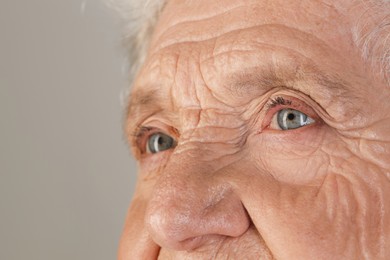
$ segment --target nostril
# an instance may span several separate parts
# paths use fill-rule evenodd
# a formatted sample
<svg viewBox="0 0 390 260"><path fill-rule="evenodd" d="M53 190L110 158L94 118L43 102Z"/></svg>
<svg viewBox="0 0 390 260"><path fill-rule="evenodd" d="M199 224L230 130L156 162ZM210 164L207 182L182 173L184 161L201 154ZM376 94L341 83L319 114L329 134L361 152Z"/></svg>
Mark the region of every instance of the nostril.
<svg viewBox="0 0 390 260"><path fill-rule="evenodd" d="M181 250L192 251L196 249L202 245L202 243L204 236L196 236L198 237L194 237L186 239L182 241L180 241L180 248L183 249Z"/></svg>
<svg viewBox="0 0 390 260"><path fill-rule="evenodd" d="M172 250L183 251L192 251L197 249L202 246L217 243L227 235L222 234L218 234L220 230L216 230L214 231L212 227L205 224L200 223L196 217L191 218L189 217L184 217L179 214L173 217L168 217L168 215L163 215L156 213L158 214L150 214L147 226L154 241L163 248L168 248ZM208 222L205 218L203 222ZM216 222L215 220L207 223ZM241 233L237 233L239 236Z"/></svg>

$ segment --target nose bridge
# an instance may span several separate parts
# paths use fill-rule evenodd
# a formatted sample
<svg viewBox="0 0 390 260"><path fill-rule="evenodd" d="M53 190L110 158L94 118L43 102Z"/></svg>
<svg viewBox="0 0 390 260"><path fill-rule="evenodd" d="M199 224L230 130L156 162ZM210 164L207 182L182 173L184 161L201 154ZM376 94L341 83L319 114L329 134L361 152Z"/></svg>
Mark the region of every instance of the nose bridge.
<svg viewBox="0 0 390 260"><path fill-rule="evenodd" d="M218 108L186 109L180 110L181 125L185 126L181 129L180 138L180 142L178 146L175 150L175 154L184 153L184 152L189 156L205 162L209 161L231 154L237 153L244 143L247 136L247 122L243 119L240 111L235 111L234 109L221 104L222 108L216 105Z"/></svg>
<svg viewBox="0 0 390 260"><path fill-rule="evenodd" d="M240 201L231 191L229 185L217 177L211 162L203 163L197 158L202 154L202 150L196 151L190 149L185 152L175 153L171 156L170 161L165 168L160 177L154 189L153 195L149 203L146 215L146 223L153 238L156 242L162 246L175 249L186 250L199 246L201 241L210 235L225 236L237 236L246 230L249 225L249 221Z"/></svg>

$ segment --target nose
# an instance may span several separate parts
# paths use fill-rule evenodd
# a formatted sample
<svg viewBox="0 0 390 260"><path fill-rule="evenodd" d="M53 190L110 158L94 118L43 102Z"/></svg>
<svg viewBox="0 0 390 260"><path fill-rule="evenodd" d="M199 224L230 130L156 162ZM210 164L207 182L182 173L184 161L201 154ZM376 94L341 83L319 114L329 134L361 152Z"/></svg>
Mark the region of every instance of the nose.
<svg viewBox="0 0 390 260"><path fill-rule="evenodd" d="M216 243L227 237L239 237L249 228L250 222L248 215L238 196L235 195L229 184L224 182L221 171L213 172L213 168L182 156L173 156L161 175L159 180L156 185L146 213L146 224L151 235L154 241L161 246L175 250L185 250L190 251L203 246L203 245Z"/></svg>

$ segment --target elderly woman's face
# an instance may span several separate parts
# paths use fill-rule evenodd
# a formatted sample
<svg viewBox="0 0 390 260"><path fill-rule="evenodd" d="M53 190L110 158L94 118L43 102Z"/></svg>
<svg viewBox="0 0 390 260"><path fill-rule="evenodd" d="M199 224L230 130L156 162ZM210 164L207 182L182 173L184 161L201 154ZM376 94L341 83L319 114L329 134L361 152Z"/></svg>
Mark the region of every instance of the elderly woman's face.
<svg viewBox="0 0 390 260"><path fill-rule="evenodd" d="M364 12L364 5L348 6L347 1L233 1L179 1L171 0L164 9L155 32L148 57L135 83L130 103L128 120L129 136L140 168L138 185L129 212L120 247L120 259L272 259L362 259L390 259L390 92L381 76L372 72L360 58L360 53L351 40L353 21Z"/></svg>

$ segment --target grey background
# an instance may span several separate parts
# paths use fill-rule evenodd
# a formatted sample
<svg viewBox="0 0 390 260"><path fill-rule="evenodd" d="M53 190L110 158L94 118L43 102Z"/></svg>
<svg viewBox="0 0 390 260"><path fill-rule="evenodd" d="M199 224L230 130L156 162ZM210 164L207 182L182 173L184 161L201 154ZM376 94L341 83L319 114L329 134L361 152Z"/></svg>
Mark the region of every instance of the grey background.
<svg viewBox="0 0 390 260"><path fill-rule="evenodd" d="M119 96L127 83L127 77L123 72L124 54L120 47L120 29L112 14L100 0L0 0L0 256L0 260L26 259L33 260L56 259L115 259L118 241L129 201L133 191L135 176L135 163L130 157L122 132L122 109Z"/></svg>

